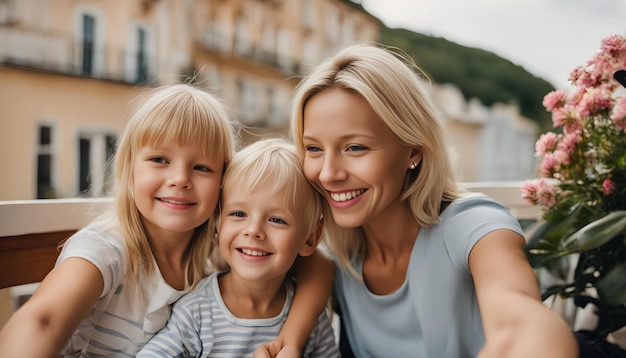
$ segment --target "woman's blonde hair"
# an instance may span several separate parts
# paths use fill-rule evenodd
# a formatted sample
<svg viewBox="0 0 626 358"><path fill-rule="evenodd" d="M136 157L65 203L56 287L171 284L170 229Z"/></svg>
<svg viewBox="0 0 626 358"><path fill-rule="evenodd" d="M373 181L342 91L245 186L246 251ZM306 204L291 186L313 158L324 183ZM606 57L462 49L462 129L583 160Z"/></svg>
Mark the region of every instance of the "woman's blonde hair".
<svg viewBox="0 0 626 358"><path fill-rule="evenodd" d="M420 226L429 226L437 222L442 207L457 197L458 191L449 154L449 147L442 123L425 88L423 79L418 76L418 72L423 74L408 55L397 49L384 48L371 44L355 44L341 51L335 56L316 66L299 84L296 90L291 113L291 135L302 156L304 152L303 140L304 120L303 113L308 101L317 94L328 89L340 89L361 95L369 104L378 116L393 132L401 143L421 152L422 158L417 168L407 172L401 200L407 200L414 217ZM352 272L350 261L355 258L362 258L365 254L365 249L362 230L342 228L336 224L327 203L324 207L327 233L326 242L337 256L343 266Z"/></svg>
<svg viewBox="0 0 626 358"><path fill-rule="evenodd" d="M136 280L142 274L148 274L155 270L153 253L150 248L147 235L134 199L133 184L133 166L137 153L142 147L172 144L195 146L207 156L223 160L224 170L232 158L237 142L233 124L221 102L207 92L188 84L177 84L164 86L148 91L126 126L119 139L115 156L115 197L114 218L119 223L128 251L128 278ZM204 223L196 229L183 257L186 268L186 283L194 287L205 274L215 228L216 209L212 216Z"/></svg>
<svg viewBox="0 0 626 358"><path fill-rule="evenodd" d="M303 217L305 224L305 233L307 238L314 232L320 223L322 208L322 197L312 186L303 174L300 157L296 148L293 144L282 138L269 138L256 141L235 154L223 177L222 188L234 188L248 192L252 191L262 185L270 184L270 193L274 194L279 193L282 197L282 202L287 204L291 210L300 207L304 207ZM217 245L214 245L211 257L216 269L222 271L227 270L228 266L221 256Z"/></svg>

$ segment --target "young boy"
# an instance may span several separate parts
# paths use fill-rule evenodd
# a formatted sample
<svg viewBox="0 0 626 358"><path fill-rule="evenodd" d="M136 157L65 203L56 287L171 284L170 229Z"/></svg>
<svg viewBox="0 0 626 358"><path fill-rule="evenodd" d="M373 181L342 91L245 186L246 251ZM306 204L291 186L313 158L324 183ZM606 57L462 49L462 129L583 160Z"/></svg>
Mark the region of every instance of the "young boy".
<svg viewBox="0 0 626 358"><path fill-rule="evenodd" d="M174 356L193 357L235 357L250 356L258 346L277 337L289 311L294 291L294 283L288 272L298 256L307 256L314 252L320 239L321 227L321 198L303 175L299 158L294 146L283 139L266 139L255 142L237 153L224 174L217 242L213 255L213 261L218 271L201 281L196 289L175 304L169 322L141 351L137 357L170 357ZM339 355L330 321L326 313L322 313L302 352L302 357L338 357Z"/></svg>

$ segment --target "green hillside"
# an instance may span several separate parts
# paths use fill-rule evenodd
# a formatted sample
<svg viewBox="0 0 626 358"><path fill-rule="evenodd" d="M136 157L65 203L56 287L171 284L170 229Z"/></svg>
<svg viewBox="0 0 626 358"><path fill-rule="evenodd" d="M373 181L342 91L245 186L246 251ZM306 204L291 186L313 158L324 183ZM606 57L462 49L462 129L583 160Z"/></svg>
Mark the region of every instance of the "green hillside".
<svg viewBox="0 0 626 358"><path fill-rule="evenodd" d="M476 48L466 47L447 40L443 38L433 37L403 29L393 29L382 26L380 43L398 47L407 52L415 61L418 66L436 83L450 83L456 85L467 99L472 98L479 98L483 104L489 106L497 102L519 104L521 114L538 122L543 131L551 126L550 116L541 103L544 96L555 88L549 82L533 75L520 66L491 52Z"/></svg>

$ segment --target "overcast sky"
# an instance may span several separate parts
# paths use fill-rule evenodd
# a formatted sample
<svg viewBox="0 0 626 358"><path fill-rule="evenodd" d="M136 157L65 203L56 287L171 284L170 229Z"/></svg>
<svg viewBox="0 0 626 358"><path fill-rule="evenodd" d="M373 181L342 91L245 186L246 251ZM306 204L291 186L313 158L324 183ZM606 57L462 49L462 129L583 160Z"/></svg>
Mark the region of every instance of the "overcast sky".
<svg viewBox="0 0 626 358"><path fill-rule="evenodd" d="M390 27L399 27L433 36L441 37L465 46L481 48L495 53L523 67L534 75L544 78L558 88L567 88L569 74L577 65L582 65L598 51L601 40L612 34L626 35L626 0L361 0L363 7Z"/></svg>

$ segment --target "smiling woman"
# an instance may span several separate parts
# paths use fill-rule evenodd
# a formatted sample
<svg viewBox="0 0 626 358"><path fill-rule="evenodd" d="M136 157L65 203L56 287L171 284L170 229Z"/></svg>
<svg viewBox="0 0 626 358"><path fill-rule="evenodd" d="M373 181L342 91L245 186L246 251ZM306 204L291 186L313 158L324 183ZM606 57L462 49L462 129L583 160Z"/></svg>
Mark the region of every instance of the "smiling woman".
<svg viewBox="0 0 626 358"><path fill-rule="evenodd" d="M358 43L343 50L314 68L299 84L295 94L292 115L292 136L302 155L305 175L325 199L324 224L326 231L325 240L336 267L334 292L341 314L343 331L347 340L342 341L342 357L358 356L507 357L576 357L576 341L564 321L541 303L536 279L523 250L524 240L519 223L503 205L485 196L465 194L455 183L443 126L414 64L401 50Z"/></svg>

